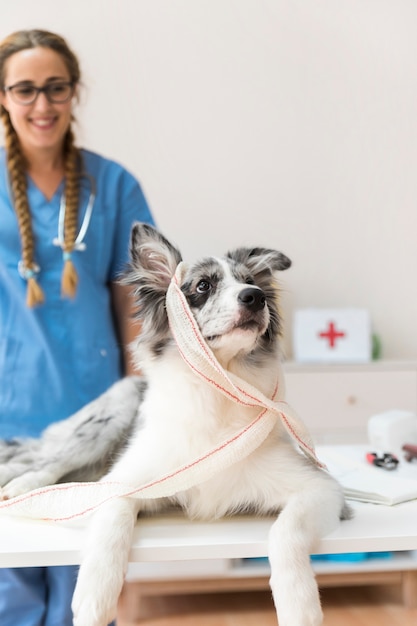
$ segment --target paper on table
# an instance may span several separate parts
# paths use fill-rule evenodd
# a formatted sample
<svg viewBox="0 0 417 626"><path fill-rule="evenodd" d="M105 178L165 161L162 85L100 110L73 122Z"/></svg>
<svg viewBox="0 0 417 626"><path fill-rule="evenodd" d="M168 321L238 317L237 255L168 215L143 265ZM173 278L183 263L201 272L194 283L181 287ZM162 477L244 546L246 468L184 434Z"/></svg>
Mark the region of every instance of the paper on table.
<svg viewBox="0 0 417 626"><path fill-rule="evenodd" d="M317 446L317 453L320 460L326 464L329 472L342 484L346 498L354 500L386 505L390 506L417 498L417 465L401 459L396 469L390 471L370 465L365 458L366 452L372 451L363 446L344 446Z"/></svg>

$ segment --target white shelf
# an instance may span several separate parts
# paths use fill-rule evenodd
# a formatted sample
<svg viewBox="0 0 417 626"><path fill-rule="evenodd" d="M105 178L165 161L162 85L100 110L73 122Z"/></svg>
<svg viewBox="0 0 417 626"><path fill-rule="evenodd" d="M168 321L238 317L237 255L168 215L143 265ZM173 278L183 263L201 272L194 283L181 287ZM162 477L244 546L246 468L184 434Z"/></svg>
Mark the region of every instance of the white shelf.
<svg viewBox="0 0 417 626"><path fill-rule="evenodd" d="M373 360L367 363L360 363L356 364L350 363L305 363L289 360L283 362L284 372L329 372L327 371L344 372L397 371L417 371L417 360L391 360L381 359L379 360Z"/></svg>
<svg viewBox="0 0 417 626"><path fill-rule="evenodd" d="M328 574L378 572L412 570L417 570L417 553L414 551L403 551L401 552L393 552L390 557L386 557L374 558L370 557L364 560L356 561L313 561L313 567L316 574ZM231 563L229 574L235 577L266 577L270 575L270 567L266 560L239 559Z"/></svg>
<svg viewBox="0 0 417 626"><path fill-rule="evenodd" d="M266 557L243 559L208 559L164 562L160 563L131 563L127 575L127 581L156 581L161 579L180 580L215 578L258 578L270 577L270 567ZM365 559L356 561L321 561L313 560L313 567L316 574L338 574L371 573L391 571L417 570L417 551L412 551L391 552L389 557L369 557Z"/></svg>
<svg viewBox="0 0 417 626"><path fill-rule="evenodd" d="M417 413L417 361L391 361L381 360L363 364L307 364L292 362L284 363L286 387L286 399L307 425L316 444L359 444L367 441L367 425L370 417L383 411L399 409Z"/></svg>

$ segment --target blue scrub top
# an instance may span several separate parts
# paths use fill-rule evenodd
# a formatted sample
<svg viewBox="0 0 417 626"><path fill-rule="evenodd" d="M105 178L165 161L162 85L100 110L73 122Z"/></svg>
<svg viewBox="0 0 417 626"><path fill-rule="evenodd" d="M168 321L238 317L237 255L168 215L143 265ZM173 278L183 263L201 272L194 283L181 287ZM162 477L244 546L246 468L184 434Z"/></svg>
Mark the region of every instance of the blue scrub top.
<svg viewBox="0 0 417 626"><path fill-rule="evenodd" d="M73 300L61 297L62 249L52 244L58 232L59 206L64 184L59 188L50 202L28 177L28 197L32 215L32 225L35 241L35 260L41 269L38 280L45 294L45 304L31 309L26 306L26 282L18 273L18 264L21 257L21 246L16 215L11 202L7 181L5 150L0 149L0 439L21 436L37 436L49 423L65 418L99 395L122 375L121 355L112 315L109 285L126 267L131 226L134 221L154 223L147 203L137 180L120 165L91 152L82 150L84 169L95 180L96 196L90 223L84 241L87 248L83 251L75 251L72 258L79 277L77 294ZM91 181L82 178L79 224L80 229L91 191Z"/></svg>

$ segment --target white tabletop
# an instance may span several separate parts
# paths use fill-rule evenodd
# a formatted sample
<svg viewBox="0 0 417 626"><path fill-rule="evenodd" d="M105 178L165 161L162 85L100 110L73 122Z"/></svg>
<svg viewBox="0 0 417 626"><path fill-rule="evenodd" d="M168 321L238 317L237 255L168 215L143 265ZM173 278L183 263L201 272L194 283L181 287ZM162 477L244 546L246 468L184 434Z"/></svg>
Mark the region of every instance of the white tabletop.
<svg viewBox="0 0 417 626"><path fill-rule="evenodd" d="M275 518L258 518L247 516L237 516L214 522L199 522L186 520L182 513L138 519L130 557L130 562L149 562L198 559L222 559L266 556L268 532ZM354 514L353 520L342 521L334 532L322 539L315 552L324 553L367 552L417 550L417 500L389 506L350 501ZM81 525L36 521L0 513L0 567L76 564L80 562L81 551L86 535L85 529L88 519Z"/></svg>
<svg viewBox="0 0 417 626"><path fill-rule="evenodd" d="M239 516L215 522L189 522L181 514L165 515L138 520L130 558L131 562L164 561L189 559L257 557L267 555L267 535L274 518L258 518ZM352 503L355 513L353 520L343 521L336 530L322 540L316 551L322 553L417 550L417 500L390 507L386 506L360 503ZM76 564L80 562L80 553L85 537L85 528L81 526L66 526L57 523L36 521L0 515L0 567Z"/></svg>

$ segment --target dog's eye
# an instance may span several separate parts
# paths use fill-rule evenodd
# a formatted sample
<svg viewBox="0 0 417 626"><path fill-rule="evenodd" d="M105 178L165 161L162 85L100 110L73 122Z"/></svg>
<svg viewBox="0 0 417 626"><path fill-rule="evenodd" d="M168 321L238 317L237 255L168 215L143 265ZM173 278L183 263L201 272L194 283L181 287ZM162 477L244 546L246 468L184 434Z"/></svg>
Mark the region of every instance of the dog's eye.
<svg viewBox="0 0 417 626"><path fill-rule="evenodd" d="M245 281L245 283L250 285L254 285L255 283L254 279L251 277L247 277Z"/></svg>
<svg viewBox="0 0 417 626"><path fill-rule="evenodd" d="M196 291L199 293L207 293L211 288L211 284L206 280L200 280L198 284L197 283Z"/></svg>

